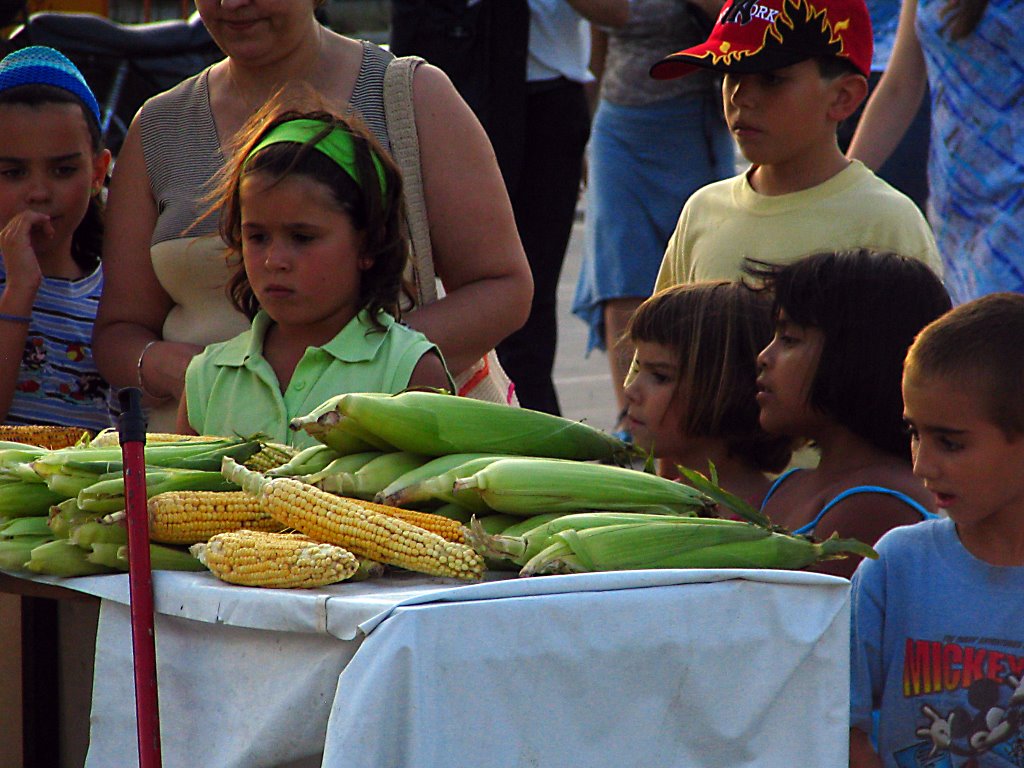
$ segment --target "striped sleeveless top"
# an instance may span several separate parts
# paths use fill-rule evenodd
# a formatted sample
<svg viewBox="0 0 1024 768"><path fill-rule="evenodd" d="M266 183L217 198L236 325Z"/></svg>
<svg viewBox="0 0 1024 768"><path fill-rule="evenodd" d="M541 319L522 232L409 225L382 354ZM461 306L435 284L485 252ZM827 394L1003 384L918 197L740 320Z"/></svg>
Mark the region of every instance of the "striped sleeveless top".
<svg viewBox="0 0 1024 768"><path fill-rule="evenodd" d="M247 330L251 323L233 307L224 288L238 265L227 263L225 247L218 233L218 216L204 216L209 206L208 196L216 175L225 162L210 105L207 69L145 102L138 117L144 160L158 216L151 240L151 257L156 277L173 302L162 329L162 339L203 345L224 341ZM386 149L390 151L383 105L383 78L392 54L364 40L362 61L349 105ZM150 431L173 431L176 422L177 402L167 402L148 411Z"/></svg>

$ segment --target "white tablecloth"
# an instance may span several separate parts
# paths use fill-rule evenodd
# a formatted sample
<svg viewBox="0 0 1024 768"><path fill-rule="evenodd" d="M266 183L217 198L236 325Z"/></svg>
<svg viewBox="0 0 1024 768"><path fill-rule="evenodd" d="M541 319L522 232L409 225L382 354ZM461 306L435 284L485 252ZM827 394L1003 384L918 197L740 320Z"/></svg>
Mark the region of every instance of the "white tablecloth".
<svg viewBox="0 0 1024 768"><path fill-rule="evenodd" d="M164 766L257 767L264 766L368 766L392 768L438 766L623 766L736 768L743 766L838 768L847 764L849 582L818 574L764 571L678 571L610 573L506 580L469 585L411 575L308 592L243 589L222 584L207 574L155 573L157 653ZM55 581L102 597L88 768L137 765L127 576Z"/></svg>

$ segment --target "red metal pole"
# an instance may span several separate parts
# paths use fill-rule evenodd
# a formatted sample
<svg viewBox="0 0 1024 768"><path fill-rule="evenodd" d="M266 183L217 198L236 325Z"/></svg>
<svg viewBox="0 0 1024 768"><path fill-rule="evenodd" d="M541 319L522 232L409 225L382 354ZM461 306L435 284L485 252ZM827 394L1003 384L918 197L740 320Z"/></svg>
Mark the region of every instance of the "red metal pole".
<svg viewBox="0 0 1024 768"><path fill-rule="evenodd" d="M119 421L119 439L122 449L127 524L130 600L139 761L140 768L161 768L161 756L154 625L154 611L146 497L145 460L146 422L141 403L142 394L139 388L127 388L120 391L119 396L122 411Z"/></svg>

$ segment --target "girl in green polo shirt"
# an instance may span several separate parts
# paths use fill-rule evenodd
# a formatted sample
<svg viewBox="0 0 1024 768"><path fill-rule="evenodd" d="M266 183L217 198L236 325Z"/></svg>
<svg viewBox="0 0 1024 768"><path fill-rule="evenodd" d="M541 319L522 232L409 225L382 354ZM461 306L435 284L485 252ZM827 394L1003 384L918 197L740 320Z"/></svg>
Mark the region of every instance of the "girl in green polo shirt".
<svg viewBox="0 0 1024 768"><path fill-rule="evenodd" d="M208 346L188 367L178 420L179 432L222 435L262 433L277 441L301 446L313 442L305 433L288 430L289 419L307 413L330 397L346 392L398 392L412 385L452 389L451 378L435 344L397 320L408 249L399 218L403 206L401 178L396 166L357 119L323 113L289 111L278 97L252 118L240 136L215 198L222 237L238 267L227 288L234 304L253 321L249 330L228 341Z"/></svg>

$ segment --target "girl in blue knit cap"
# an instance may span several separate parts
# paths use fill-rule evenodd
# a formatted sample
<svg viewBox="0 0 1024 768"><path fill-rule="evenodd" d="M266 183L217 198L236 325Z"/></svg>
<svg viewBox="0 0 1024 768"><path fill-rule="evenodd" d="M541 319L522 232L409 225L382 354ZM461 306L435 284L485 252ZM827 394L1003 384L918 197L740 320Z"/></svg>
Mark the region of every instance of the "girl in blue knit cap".
<svg viewBox="0 0 1024 768"><path fill-rule="evenodd" d="M7 424L54 424L99 429L110 425L108 386L97 371L91 355L91 334L103 281L100 263L102 227L100 195L112 155L100 145L100 108L78 68L58 51L40 45L17 50L0 61L0 259L0 379L0 418Z"/></svg>

